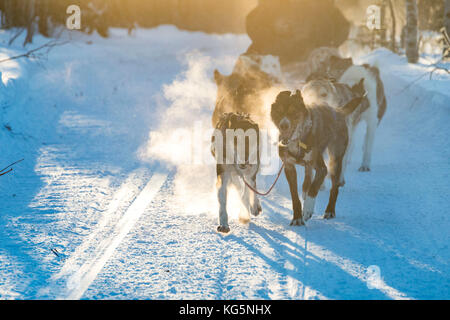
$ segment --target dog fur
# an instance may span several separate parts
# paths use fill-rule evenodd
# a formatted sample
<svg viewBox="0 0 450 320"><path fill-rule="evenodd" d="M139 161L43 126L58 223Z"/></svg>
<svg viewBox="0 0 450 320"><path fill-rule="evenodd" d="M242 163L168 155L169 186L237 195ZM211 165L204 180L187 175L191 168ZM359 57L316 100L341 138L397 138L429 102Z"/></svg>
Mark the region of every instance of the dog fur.
<svg viewBox="0 0 450 320"><path fill-rule="evenodd" d="M335 81L319 74L313 74L308 78L308 82L302 89L302 94L304 101L307 106L311 106L315 104L326 104L334 108L338 108L349 103L353 98L362 97L365 95L364 78L358 83L351 87L346 84L338 83ZM369 108L369 101L365 96L360 105L347 119L347 126L349 129L349 141L351 141L354 130L353 130L360 121L362 116ZM340 179L340 186L345 186L345 174L347 163L348 149L344 158L342 171Z"/></svg>
<svg viewBox="0 0 450 320"><path fill-rule="evenodd" d="M340 83L352 87L364 80L364 89L367 94L367 101L362 104L369 104L365 111L348 123L350 140L348 149L343 166L346 167L350 159L353 148L353 138L356 127L361 121L365 122L367 126L363 151L363 159L359 171L364 172L370 171L372 155L376 129L385 114L387 107L387 103L383 83L381 79L379 70L376 66L372 66L365 64L360 66L354 65L352 58L344 58L334 55L329 57L323 64L319 71L310 75L308 79L316 79L322 75L332 81L335 79ZM333 102L327 99L330 106L339 107L335 98ZM341 94L332 91L334 90L328 90L329 95L339 96Z"/></svg>
<svg viewBox="0 0 450 320"><path fill-rule="evenodd" d="M387 103L384 88L378 68L367 65L357 66L356 65L350 67L342 76L339 81L352 87L363 79L364 79L364 86L369 104L369 108L365 112L361 114L360 120L363 120L367 126L363 150L363 159L359 171L364 172L370 171L373 148L376 130L386 111L387 107ZM347 163L350 159L352 150L354 133L357 123L353 123L349 126L350 138L350 142L349 153L346 159Z"/></svg>
<svg viewBox="0 0 450 320"><path fill-rule="evenodd" d="M216 131L212 138L212 152L218 163L216 167L217 175L217 188L219 204L219 224L217 231L222 233L226 233L230 232L228 221L227 204L227 195L228 187L232 184L239 189L242 185L244 189L241 198L245 211L243 215L248 222L250 215L257 216L263 211L256 194L243 184L243 179L254 188L256 188L256 176L259 170L260 164L259 141L259 126L251 120L249 116L245 114L235 113L224 113L220 118L216 127ZM227 130L248 132L248 130L254 130L256 134L256 145L252 142L250 138L245 138L245 155L244 159L240 159L238 149L237 142L234 136L227 136ZM224 139L218 145L217 140L218 136ZM217 147L222 146L221 156ZM229 150L233 150L233 154L226 154Z"/></svg>
<svg viewBox="0 0 450 320"><path fill-rule="evenodd" d="M215 128L222 114L234 112L251 114L253 120L259 123L267 117L263 108L262 94L267 90L280 83L280 79L276 77L281 75L281 71L279 68L279 63L271 56L266 57L255 55L242 55L238 60L231 74L227 76L223 75L217 70L214 71L214 78L218 89L215 109L213 115L212 124ZM268 72L274 72L270 75Z"/></svg>
<svg viewBox="0 0 450 320"><path fill-rule="evenodd" d="M272 120L279 130L280 134L280 141L279 154L285 165L285 174L288 181L293 205L293 219L290 225L303 225L314 213L315 200L328 171L323 158L323 154L326 149L330 159L329 166L332 185L328 204L324 218L330 219L335 217L335 208L339 190L339 183L342 167L342 162L348 145L348 131L346 123L346 117L355 111L362 101L362 97L355 98L343 107L336 109L324 104L305 105L301 92L298 90L294 95L289 91L283 91L277 96L276 101L272 104L271 115ZM304 212L298 194L296 164L305 165L305 179L302 187L304 203ZM312 181L312 169L316 171Z"/></svg>

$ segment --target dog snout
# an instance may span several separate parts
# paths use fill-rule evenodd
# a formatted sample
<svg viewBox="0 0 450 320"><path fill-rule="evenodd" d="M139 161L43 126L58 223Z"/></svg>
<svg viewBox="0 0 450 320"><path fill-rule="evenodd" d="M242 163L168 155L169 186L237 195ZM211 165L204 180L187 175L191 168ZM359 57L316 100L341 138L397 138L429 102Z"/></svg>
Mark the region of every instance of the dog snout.
<svg viewBox="0 0 450 320"><path fill-rule="evenodd" d="M280 123L280 129L283 131L285 131L289 129L290 125L289 121L285 120L282 120Z"/></svg>

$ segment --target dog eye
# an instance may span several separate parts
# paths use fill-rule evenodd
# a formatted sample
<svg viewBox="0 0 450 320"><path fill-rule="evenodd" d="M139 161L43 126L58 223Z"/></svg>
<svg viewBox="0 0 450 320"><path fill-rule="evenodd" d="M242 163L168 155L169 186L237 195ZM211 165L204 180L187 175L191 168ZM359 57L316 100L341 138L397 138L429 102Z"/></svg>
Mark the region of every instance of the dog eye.
<svg viewBox="0 0 450 320"><path fill-rule="evenodd" d="M321 96L322 97L324 98L328 96L327 95L326 93L322 93Z"/></svg>

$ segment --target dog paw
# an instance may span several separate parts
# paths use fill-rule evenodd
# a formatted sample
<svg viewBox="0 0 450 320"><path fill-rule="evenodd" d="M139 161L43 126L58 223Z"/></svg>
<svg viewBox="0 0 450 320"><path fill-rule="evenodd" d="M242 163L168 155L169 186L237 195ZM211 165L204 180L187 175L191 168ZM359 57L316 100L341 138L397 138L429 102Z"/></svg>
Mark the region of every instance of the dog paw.
<svg viewBox="0 0 450 320"><path fill-rule="evenodd" d="M332 219L336 217L335 212L326 212L324 216L323 217L324 219L328 219L326 220Z"/></svg>
<svg viewBox="0 0 450 320"><path fill-rule="evenodd" d="M256 217L257 216L259 216L262 212L262 208L260 204L258 204L258 206L254 209L252 211L252 215Z"/></svg>
<svg viewBox="0 0 450 320"><path fill-rule="evenodd" d="M307 196L306 195L306 199L304 201L304 208L303 215L304 221L308 221L312 217L314 213L315 203L315 198L314 198Z"/></svg>
<svg viewBox="0 0 450 320"><path fill-rule="evenodd" d="M218 232L223 233L228 233L230 232L230 228L227 226L219 226L217 229Z"/></svg>
<svg viewBox="0 0 450 320"><path fill-rule="evenodd" d="M251 220L250 219L249 217L239 217L239 222L242 224L249 224Z"/></svg>
<svg viewBox="0 0 450 320"><path fill-rule="evenodd" d="M310 220L314 213L315 212L309 211L304 211L303 214L304 221L306 221Z"/></svg>
<svg viewBox="0 0 450 320"><path fill-rule="evenodd" d="M359 172L369 172L372 170L367 166L362 166L359 168Z"/></svg>
<svg viewBox="0 0 450 320"><path fill-rule="evenodd" d="M290 224L290 226L304 226L305 224L304 220L302 219L304 218L299 218L297 219L293 219Z"/></svg>

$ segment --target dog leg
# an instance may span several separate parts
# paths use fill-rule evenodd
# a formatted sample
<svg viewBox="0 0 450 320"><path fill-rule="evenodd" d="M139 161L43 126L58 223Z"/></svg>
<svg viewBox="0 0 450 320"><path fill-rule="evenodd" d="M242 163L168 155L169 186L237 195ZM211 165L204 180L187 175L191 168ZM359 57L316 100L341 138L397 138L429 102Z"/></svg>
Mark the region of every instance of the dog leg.
<svg viewBox="0 0 450 320"><path fill-rule="evenodd" d="M322 184L323 184L327 174L327 167L324 162L322 154L318 154L314 162L315 174L314 180L308 191L304 204L304 213L305 221L309 220L312 216L314 214L315 200Z"/></svg>
<svg viewBox="0 0 450 320"><path fill-rule="evenodd" d="M288 181L289 186L292 200L293 210L293 219L291 225L299 226L304 225L304 222L302 214L302 206L298 194L297 174L296 170L295 165L290 163L285 163L285 174Z"/></svg>
<svg viewBox="0 0 450 320"><path fill-rule="evenodd" d="M253 191L249 190L248 189L250 196L249 194L250 200L250 213L255 217L261 214L262 212L262 208L259 200L257 196ZM256 188L256 175L248 180L248 182L255 190Z"/></svg>
<svg viewBox="0 0 450 320"><path fill-rule="evenodd" d="M311 165L307 164L306 166L305 164L305 176L302 188L302 196L303 200L305 200L307 196L307 192L308 192L311 186L312 182L312 178L313 173L312 170L313 170Z"/></svg>
<svg viewBox="0 0 450 320"><path fill-rule="evenodd" d="M332 156L330 156L331 169L331 173L332 187L330 191L329 203L328 204L325 215L324 214L324 219L330 219L335 218L335 208L340 186L339 179L342 175L342 171L343 161L344 156L341 156L336 159Z"/></svg>
<svg viewBox="0 0 450 320"><path fill-rule="evenodd" d="M223 170L217 177L217 185L219 205L219 221L220 225L217 229L218 232L227 233L231 231L228 224L228 216L226 207L227 201L227 188L231 178L230 173Z"/></svg>
<svg viewBox="0 0 450 320"><path fill-rule="evenodd" d="M238 190L240 187L244 188L241 192L241 209L239 215L239 220L241 223L245 223L245 224L250 222L250 213L252 212L253 200L252 193L253 193L246 185L242 183L240 186L237 186ZM250 180L249 184L253 186L252 182ZM248 182L248 178L244 178L247 180Z"/></svg>
<svg viewBox="0 0 450 320"><path fill-rule="evenodd" d="M359 170L361 172L366 172L370 171L371 159L374 141L375 137L375 133L377 125L376 120L369 119L367 122L367 129L365 139L363 154L363 159L362 164Z"/></svg>
<svg viewBox="0 0 450 320"><path fill-rule="evenodd" d="M314 212L316 198L313 198L307 195L306 194L306 198L304 200L304 220L307 221L311 218Z"/></svg>
<svg viewBox="0 0 450 320"><path fill-rule="evenodd" d="M351 156L353 151L353 147L354 145L353 140L354 128L352 127L353 128L349 128L348 133L349 131L348 138L348 143L344 157L342 161L342 171L340 176L339 185L340 187L344 186L346 182L345 179L345 173L347 169L347 167L351 159Z"/></svg>

